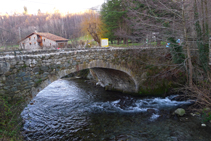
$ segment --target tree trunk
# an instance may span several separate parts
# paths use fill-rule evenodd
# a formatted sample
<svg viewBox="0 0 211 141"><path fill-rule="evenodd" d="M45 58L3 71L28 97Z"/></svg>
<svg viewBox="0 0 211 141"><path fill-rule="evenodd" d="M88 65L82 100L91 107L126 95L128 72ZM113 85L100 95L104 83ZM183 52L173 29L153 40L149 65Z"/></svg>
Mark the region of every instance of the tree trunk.
<svg viewBox="0 0 211 141"><path fill-rule="evenodd" d="M182 0L183 4L182 5L182 15L184 30L184 34L185 42L185 46L187 49L188 62L188 66L189 76L188 77L189 87L192 87L193 86L192 75L193 77L192 67L192 63L191 58L189 45L188 47L187 42L188 38L187 35L186 22L185 18L184 3L185 0Z"/></svg>
<svg viewBox="0 0 211 141"><path fill-rule="evenodd" d="M157 47L160 47L161 45L161 40L159 39L157 39Z"/></svg>
<svg viewBox="0 0 211 141"><path fill-rule="evenodd" d="M205 61L206 65L206 72L210 71L209 70L209 25L208 10L208 5L207 0L204 0L205 6L205 34L204 32L205 36L205 53L206 57L205 55L206 59L206 63Z"/></svg>
<svg viewBox="0 0 211 141"><path fill-rule="evenodd" d="M126 38L123 38L124 42L124 46L126 43Z"/></svg>

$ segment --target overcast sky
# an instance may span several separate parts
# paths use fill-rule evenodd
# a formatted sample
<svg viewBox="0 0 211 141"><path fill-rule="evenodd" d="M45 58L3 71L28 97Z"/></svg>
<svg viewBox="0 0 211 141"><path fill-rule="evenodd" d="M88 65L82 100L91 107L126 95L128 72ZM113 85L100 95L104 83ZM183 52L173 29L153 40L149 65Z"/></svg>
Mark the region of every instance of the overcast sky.
<svg viewBox="0 0 211 141"><path fill-rule="evenodd" d="M3 14L7 12L8 14L12 14L15 12L23 13L24 10L23 7L26 6L29 14L36 14L39 8L41 11L42 12L52 12L55 10L53 9L58 9L60 12L65 13L69 12L71 13L83 11L92 7L100 6L100 5L104 3L105 0L4 0L5 1L1 0L2 1L0 5L0 14Z"/></svg>

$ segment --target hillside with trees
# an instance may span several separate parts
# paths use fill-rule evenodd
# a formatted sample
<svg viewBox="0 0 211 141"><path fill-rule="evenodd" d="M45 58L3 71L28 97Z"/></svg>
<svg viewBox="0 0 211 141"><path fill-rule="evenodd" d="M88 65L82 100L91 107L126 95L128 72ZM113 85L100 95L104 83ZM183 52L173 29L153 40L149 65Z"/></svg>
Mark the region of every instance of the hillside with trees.
<svg viewBox="0 0 211 141"><path fill-rule="evenodd" d="M36 30L36 31L41 32L49 32L56 35L61 36L68 39L77 38L81 36L80 27L81 22L83 17L83 14L72 14L62 15L59 11L55 11L53 14L47 13L41 13L40 9L36 15L28 14L27 13L27 9L25 6L23 14L18 14L14 13L13 15L4 15L0 16L0 38L1 36L0 42L0 46L6 46L17 45L19 40L30 34Z"/></svg>

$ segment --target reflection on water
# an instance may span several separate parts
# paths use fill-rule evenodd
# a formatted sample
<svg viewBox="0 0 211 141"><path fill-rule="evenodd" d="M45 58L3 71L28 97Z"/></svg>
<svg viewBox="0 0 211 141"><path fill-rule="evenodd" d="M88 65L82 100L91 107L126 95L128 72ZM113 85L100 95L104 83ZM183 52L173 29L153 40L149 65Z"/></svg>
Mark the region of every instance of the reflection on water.
<svg viewBox="0 0 211 141"><path fill-rule="evenodd" d="M140 98L124 95L120 93L104 91L103 88L93 86L86 83L80 79L75 80L59 80L53 83L40 92L22 112L22 116L25 121L23 128L23 134L26 140L39 140L43 141L52 140L66 140L70 141L83 140L92 140L96 141L101 140L166 140L185 140L198 139L209 140L210 134L206 128L198 129L199 123L192 120L188 122L180 122L176 119L163 118L180 105L188 104L188 101L184 102L172 101L172 97L160 98Z"/></svg>

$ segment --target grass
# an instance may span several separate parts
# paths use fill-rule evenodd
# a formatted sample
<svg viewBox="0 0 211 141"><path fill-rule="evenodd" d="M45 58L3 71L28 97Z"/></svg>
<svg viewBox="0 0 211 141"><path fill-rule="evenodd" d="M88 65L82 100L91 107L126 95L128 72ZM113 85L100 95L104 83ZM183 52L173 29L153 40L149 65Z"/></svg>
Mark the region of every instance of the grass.
<svg viewBox="0 0 211 141"><path fill-rule="evenodd" d="M76 41L81 41L79 40L85 41L94 39L90 36L81 36L83 37L76 38ZM70 40L69 39L68 44L71 44L72 42L72 40Z"/></svg>
<svg viewBox="0 0 211 141"><path fill-rule="evenodd" d="M119 44L118 46L117 41L114 41L112 45L110 40L109 42L109 46L114 47L125 47L136 46L140 46L144 44L142 43L132 43L124 44L124 42L122 39L119 43ZM131 40L128 40L128 42L131 42Z"/></svg>
<svg viewBox="0 0 211 141"><path fill-rule="evenodd" d="M94 39L90 36L83 36L77 39L80 41L81 40L84 41L90 40Z"/></svg>
<svg viewBox="0 0 211 141"><path fill-rule="evenodd" d="M19 49L19 45L14 45L12 46L6 46L7 51L8 50L12 50ZM1 48L0 46L0 51L4 51L5 49L6 48L2 46Z"/></svg>
<svg viewBox="0 0 211 141"><path fill-rule="evenodd" d="M82 44L82 45L86 44L86 43L88 39L88 44L85 46L89 48L94 46L98 46L98 43L95 41L92 40L94 39L90 36L81 36L81 37L71 40L68 41L68 44L76 44L77 41L78 44Z"/></svg>
<svg viewBox="0 0 211 141"><path fill-rule="evenodd" d="M168 42L162 41L161 40L161 45L164 45L164 47L167 43Z"/></svg>
<svg viewBox="0 0 211 141"><path fill-rule="evenodd" d="M141 46L141 43L128 43L128 45L126 44L118 44L120 45L116 44L109 44L109 46L116 47L124 47L137 46Z"/></svg>
<svg viewBox="0 0 211 141"><path fill-rule="evenodd" d="M116 47L127 47L138 46L142 46L145 44L143 43L128 43L128 45L126 44L124 44L123 40L119 42L121 43L119 45L116 43L117 41L114 43L112 45L110 40L109 42L109 46ZM157 44L157 42L152 42L147 44L150 46L156 46ZM164 46L166 45L166 42L162 41L161 40L161 45ZM132 42L130 40L127 42Z"/></svg>
<svg viewBox="0 0 211 141"><path fill-rule="evenodd" d="M117 41L116 42L115 40L113 44L112 45L110 40L109 42L109 46L114 47L129 47L138 46L142 46L145 44L143 43L132 43L124 44L124 42L125 41L121 40L118 46ZM78 38L75 39L79 42L81 41L86 42L87 40L93 45L97 45L97 42L93 41L90 41L94 39L92 37L87 35L88 36L82 36ZM152 42L147 45L153 46L156 46L157 44L157 42ZM161 45L164 46L166 45L166 42L162 41L161 40ZM72 40L69 40L68 43L71 44L72 42ZM128 40L128 42L131 42L131 40Z"/></svg>

